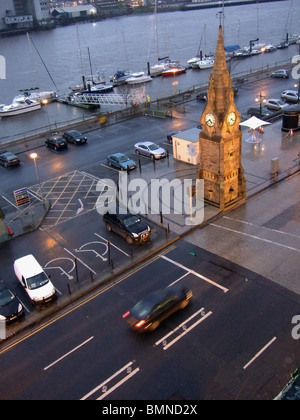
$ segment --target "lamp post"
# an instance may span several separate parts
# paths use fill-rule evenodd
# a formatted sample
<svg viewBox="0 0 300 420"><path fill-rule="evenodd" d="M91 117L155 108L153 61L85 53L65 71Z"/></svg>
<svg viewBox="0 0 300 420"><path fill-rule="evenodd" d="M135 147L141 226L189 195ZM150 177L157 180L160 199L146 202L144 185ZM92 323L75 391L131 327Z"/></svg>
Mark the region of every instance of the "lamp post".
<svg viewBox="0 0 300 420"><path fill-rule="evenodd" d="M299 77L299 82L295 84L294 85L295 88L299 87L298 88L298 104L300 101L300 79Z"/></svg>
<svg viewBox="0 0 300 420"><path fill-rule="evenodd" d="M263 115L263 105L267 102L265 96L260 92L259 96L257 96L255 100L258 104L259 101L260 107L260 114L261 118Z"/></svg>
<svg viewBox="0 0 300 420"><path fill-rule="evenodd" d="M36 160L37 160L38 156L36 153L32 153L31 152L30 157L34 162L36 174L37 180L39 185L40 193L43 203L45 206L45 201L43 196L41 184Z"/></svg>

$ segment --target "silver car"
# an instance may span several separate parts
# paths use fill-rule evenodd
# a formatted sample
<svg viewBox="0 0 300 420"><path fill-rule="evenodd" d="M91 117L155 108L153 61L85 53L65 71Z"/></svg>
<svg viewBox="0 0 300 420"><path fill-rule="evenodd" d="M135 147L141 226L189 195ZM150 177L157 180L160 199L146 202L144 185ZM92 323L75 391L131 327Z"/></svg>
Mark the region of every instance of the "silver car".
<svg viewBox="0 0 300 420"><path fill-rule="evenodd" d="M271 76L273 78L281 78L288 79L289 77L289 73L288 71L284 69L279 69L281 70L278 70L272 73Z"/></svg>
<svg viewBox="0 0 300 420"><path fill-rule="evenodd" d="M282 93L281 97L283 101L297 104L299 101L299 95L298 91L288 90L287 90Z"/></svg>
<svg viewBox="0 0 300 420"><path fill-rule="evenodd" d="M286 103L279 99L269 99L266 103L266 107L271 110L279 111L285 108L289 107L290 106Z"/></svg>
<svg viewBox="0 0 300 420"><path fill-rule="evenodd" d="M165 158L167 155L166 150L162 148L154 143L150 142L143 142L135 144L135 152L137 155L141 155L149 157L154 160L154 159L158 159Z"/></svg>

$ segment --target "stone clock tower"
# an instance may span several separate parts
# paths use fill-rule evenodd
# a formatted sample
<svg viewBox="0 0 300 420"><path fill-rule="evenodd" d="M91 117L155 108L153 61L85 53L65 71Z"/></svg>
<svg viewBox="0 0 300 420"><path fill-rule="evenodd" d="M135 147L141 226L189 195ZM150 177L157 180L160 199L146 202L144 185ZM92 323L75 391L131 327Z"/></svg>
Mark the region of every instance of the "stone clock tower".
<svg viewBox="0 0 300 420"><path fill-rule="evenodd" d="M204 179L205 201L218 207L222 210L236 203L246 199L246 182L241 161L242 137L242 133L239 127L241 119L234 102L234 95L231 78L226 63L222 25L220 26L215 57L215 62L213 70L210 77L210 81L208 91L208 99L206 107L200 119L202 130L199 136L200 148L200 163L198 177L200 179Z"/></svg>

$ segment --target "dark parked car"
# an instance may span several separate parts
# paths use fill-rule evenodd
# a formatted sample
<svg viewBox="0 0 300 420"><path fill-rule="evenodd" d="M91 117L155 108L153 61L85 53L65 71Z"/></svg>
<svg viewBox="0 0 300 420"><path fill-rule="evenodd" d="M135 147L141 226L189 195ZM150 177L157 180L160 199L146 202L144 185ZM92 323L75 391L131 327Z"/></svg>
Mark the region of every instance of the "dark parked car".
<svg viewBox="0 0 300 420"><path fill-rule="evenodd" d="M169 144L173 144L173 136L175 136L181 132L179 131L175 131L177 132L172 132L167 134L167 139L169 143Z"/></svg>
<svg viewBox="0 0 300 420"><path fill-rule="evenodd" d="M158 328L159 324L177 311L186 307L189 303L193 295L191 290L184 287L176 286L171 286L166 288L152 293L138 303L130 310L125 313L123 317L132 329L137 332L153 331Z"/></svg>
<svg viewBox="0 0 300 420"><path fill-rule="evenodd" d="M63 137L56 135L53 136L47 139L45 143L47 147L54 149L56 151L69 148L68 147L68 145L66 141Z"/></svg>
<svg viewBox="0 0 300 420"><path fill-rule="evenodd" d="M109 155L107 158L108 165L117 168L117 169L126 171L127 170L133 170L137 168L137 166L136 162L131 159L127 156L121 153L115 153L117 154Z"/></svg>
<svg viewBox="0 0 300 420"><path fill-rule="evenodd" d="M63 138L69 143L72 143L76 145L86 144L87 142L87 137L83 135L83 134L76 130L70 130L72 131L68 131L63 134Z"/></svg>
<svg viewBox="0 0 300 420"><path fill-rule="evenodd" d="M267 107L263 106L264 107L253 107L248 109L247 114L249 117L255 116L259 118L264 118L272 115L272 113Z"/></svg>
<svg viewBox="0 0 300 420"><path fill-rule="evenodd" d="M15 320L17 320L24 316L24 311L22 305L15 295L7 288L3 281L0 281L0 319L5 320L6 323L9 323Z"/></svg>
<svg viewBox="0 0 300 420"><path fill-rule="evenodd" d="M17 156L10 152L4 151L6 152L1 152L0 157L0 164L5 167L7 167L16 166L20 164L20 160Z"/></svg>
<svg viewBox="0 0 300 420"><path fill-rule="evenodd" d="M118 208L117 214L112 214L108 212L103 215L103 220L108 231L117 233L117 234L126 239L127 243L131 245L136 244L147 243L151 238L151 229L148 225L143 222L139 216L133 215L129 212L122 214Z"/></svg>

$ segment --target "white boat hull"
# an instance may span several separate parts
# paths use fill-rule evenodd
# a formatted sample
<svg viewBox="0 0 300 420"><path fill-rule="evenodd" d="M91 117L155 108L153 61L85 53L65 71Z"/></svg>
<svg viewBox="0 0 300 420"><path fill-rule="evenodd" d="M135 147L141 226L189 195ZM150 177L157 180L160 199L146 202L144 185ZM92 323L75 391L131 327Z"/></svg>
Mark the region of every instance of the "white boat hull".
<svg viewBox="0 0 300 420"><path fill-rule="evenodd" d="M29 105L22 107L24 106L5 106L1 109L0 110L0 117L7 117L19 115L39 110L41 109L41 105L40 103L36 103L36 104Z"/></svg>
<svg viewBox="0 0 300 420"><path fill-rule="evenodd" d="M144 83L151 82L152 80L151 76L140 76L134 77L134 76L127 79L127 83L130 85L142 84Z"/></svg>

